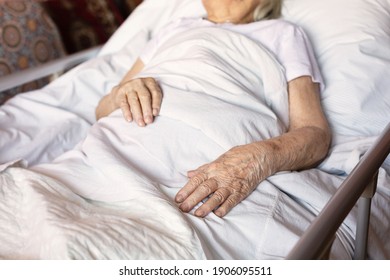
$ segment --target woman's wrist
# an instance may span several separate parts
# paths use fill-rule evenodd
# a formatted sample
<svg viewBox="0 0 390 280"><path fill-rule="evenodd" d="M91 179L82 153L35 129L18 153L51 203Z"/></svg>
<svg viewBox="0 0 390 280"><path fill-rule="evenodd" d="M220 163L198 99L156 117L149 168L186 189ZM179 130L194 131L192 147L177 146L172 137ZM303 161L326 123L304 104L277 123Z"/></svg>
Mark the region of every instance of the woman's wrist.
<svg viewBox="0 0 390 280"><path fill-rule="evenodd" d="M292 171L301 170L314 167L326 157L329 147L329 140L330 136L325 133L322 129L315 127L302 127L302 128L291 131L277 137L262 141L253 143L257 158L263 168L263 172L269 176L281 171Z"/></svg>
<svg viewBox="0 0 390 280"><path fill-rule="evenodd" d="M117 90L115 89L119 86L115 86L110 93L106 95L100 100L95 112L96 118L98 120L103 117L107 116L116 109L120 107L118 106L117 108L116 103L116 94Z"/></svg>
<svg viewBox="0 0 390 280"><path fill-rule="evenodd" d="M274 152L271 145L270 145L264 141L259 141L236 147L230 150L236 152L238 158L240 158L238 165L243 164L247 170L247 179L253 183L250 185L258 185L262 181L268 177L272 175L278 171L277 166L276 155L273 154Z"/></svg>
<svg viewBox="0 0 390 280"><path fill-rule="evenodd" d="M256 142L248 145L253 145L252 150L253 148L256 159L257 168L262 177L261 180L263 180L279 171L279 156L277 152L278 150L277 144L270 140Z"/></svg>
<svg viewBox="0 0 390 280"><path fill-rule="evenodd" d="M111 91L109 95L108 96L108 100L111 112L118 108L119 108L120 104L117 104L116 99L117 101L118 88L119 90L120 84L119 84L115 86L114 86Z"/></svg>

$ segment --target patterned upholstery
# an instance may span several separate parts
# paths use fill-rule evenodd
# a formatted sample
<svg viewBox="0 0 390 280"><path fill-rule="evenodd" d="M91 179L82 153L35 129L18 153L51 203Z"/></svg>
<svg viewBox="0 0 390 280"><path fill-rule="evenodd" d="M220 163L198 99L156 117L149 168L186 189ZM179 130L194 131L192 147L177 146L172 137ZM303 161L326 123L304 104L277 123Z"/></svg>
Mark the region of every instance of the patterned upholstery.
<svg viewBox="0 0 390 280"><path fill-rule="evenodd" d="M59 29L68 53L72 53L101 44L105 43L110 36L112 35L125 19L135 8L143 0L76 0L49 0L42 3L55 22Z"/></svg>
<svg viewBox="0 0 390 280"><path fill-rule="evenodd" d="M2 76L41 64L65 55L64 49L57 27L39 3L32 1L15 1L11 0L0 3L0 76ZM0 104L17 93L35 89L41 87L47 83L49 79L41 79L7 91L0 93Z"/></svg>
<svg viewBox="0 0 390 280"><path fill-rule="evenodd" d="M2 0L0 4L0 76L2 76L41 64L49 61L96 45L105 43L131 12L143 1L141 0L61 0L28 1ZM15 94L39 88L49 83L49 78L44 78L4 92L0 92L0 105Z"/></svg>

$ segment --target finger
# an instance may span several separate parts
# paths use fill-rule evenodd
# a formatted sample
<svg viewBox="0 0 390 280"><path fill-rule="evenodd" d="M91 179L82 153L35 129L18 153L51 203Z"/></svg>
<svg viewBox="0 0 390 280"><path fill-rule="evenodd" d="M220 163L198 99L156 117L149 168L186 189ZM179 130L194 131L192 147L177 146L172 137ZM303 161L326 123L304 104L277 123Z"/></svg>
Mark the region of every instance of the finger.
<svg viewBox="0 0 390 280"><path fill-rule="evenodd" d="M143 117L141 106L139 101L137 92L135 91L130 91L130 92L126 94L128 102L130 106L132 116L139 126L145 126L145 123Z"/></svg>
<svg viewBox="0 0 390 280"><path fill-rule="evenodd" d="M148 124L152 123L153 121L152 103L152 99L150 90L146 86L142 84L139 88L137 92L138 94L139 102L141 106L142 113L144 122Z"/></svg>
<svg viewBox="0 0 390 280"><path fill-rule="evenodd" d="M194 170L187 171L187 177L190 178L191 178L202 172L205 173L207 173L208 167L209 169L210 164L205 164L201 166Z"/></svg>
<svg viewBox="0 0 390 280"><path fill-rule="evenodd" d="M236 193L230 195L220 207L214 211L215 215L219 216L217 217L222 217L226 215L228 212L245 198L241 193L236 192Z"/></svg>
<svg viewBox="0 0 390 280"><path fill-rule="evenodd" d="M230 191L228 189L224 188L219 188L219 189L215 191L207 201L200 207L195 211L195 215L199 217L204 217L221 205L229 196L230 195Z"/></svg>
<svg viewBox="0 0 390 280"><path fill-rule="evenodd" d="M127 121L130 122L133 120L129 104L127 100L127 97L124 95L121 100L120 103L120 108L122 112L122 114Z"/></svg>
<svg viewBox="0 0 390 280"><path fill-rule="evenodd" d="M191 210L200 202L214 192L215 192L218 187L218 185L217 181L213 179L209 179L200 184L188 197L180 206L180 209L184 212L188 212Z"/></svg>
<svg viewBox="0 0 390 280"><path fill-rule="evenodd" d="M194 177L198 172L198 170L192 170L187 172L187 177L190 178Z"/></svg>
<svg viewBox="0 0 390 280"><path fill-rule="evenodd" d="M200 173L191 178L190 179L187 183L177 194L175 198L175 200L177 203L181 203L202 183L207 180L207 176L204 172Z"/></svg>
<svg viewBox="0 0 390 280"><path fill-rule="evenodd" d="M148 79L147 78L146 84L152 96L152 108L153 116L157 116L159 113L161 107L162 99L162 91L160 87L156 81L152 78Z"/></svg>

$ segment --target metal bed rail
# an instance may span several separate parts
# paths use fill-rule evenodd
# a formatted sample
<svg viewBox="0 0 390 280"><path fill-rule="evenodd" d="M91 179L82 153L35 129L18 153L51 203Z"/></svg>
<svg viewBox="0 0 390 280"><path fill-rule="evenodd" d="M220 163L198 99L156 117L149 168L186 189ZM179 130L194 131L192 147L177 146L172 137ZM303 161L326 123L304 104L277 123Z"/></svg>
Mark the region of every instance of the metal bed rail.
<svg viewBox="0 0 390 280"><path fill-rule="evenodd" d="M286 258L290 260L301 260L320 259L327 258L337 230L357 202L358 202L358 216L355 245L354 259L365 259L366 255L367 241L371 199L375 193L376 189L376 183L379 169L390 153L390 122L369 150L367 151L353 170L347 177L332 197L295 245Z"/></svg>
<svg viewBox="0 0 390 280"><path fill-rule="evenodd" d="M68 70L79 64L96 56L100 50L102 46L97 46L92 48L69 55L62 58L57 59L35 67L20 71L4 76L0 77L0 92L10 89L23 84L29 82L45 77L52 75L59 72Z"/></svg>

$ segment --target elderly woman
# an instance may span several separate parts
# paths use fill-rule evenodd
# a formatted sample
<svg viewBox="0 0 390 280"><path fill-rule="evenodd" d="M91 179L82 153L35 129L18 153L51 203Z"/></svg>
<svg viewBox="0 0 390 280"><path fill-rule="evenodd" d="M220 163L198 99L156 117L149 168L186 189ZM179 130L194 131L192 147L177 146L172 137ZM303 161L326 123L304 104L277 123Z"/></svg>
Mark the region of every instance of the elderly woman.
<svg viewBox="0 0 390 280"><path fill-rule="evenodd" d="M143 69L158 48L159 44L175 34L193 28L210 26L223 28L239 32L260 43L273 53L285 70L285 75L288 81L289 125L287 132L277 137L234 147L212 162L188 172L189 181L176 195L176 202L180 204L180 209L185 212L192 210L198 203L208 198L195 212L196 216L203 217L213 211L218 217L223 217L236 205L244 199L267 177L281 171L301 170L315 166L327 155L331 137L329 127L321 107L320 98L321 75L305 35L301 29L285 21L276 19L281 15L281 0L202 0L208 17L200 19L184 19L167 26L163 33L150 42L133 66L120 83L112 89L111 93L102 98L96 110L96 115L98 119L120 108L126 121L135 121L140 126L151 124L158 115L162 102L162 92L154 77L132 79ZM287 27L292 28L294 32L283 32Z"/></svg>

